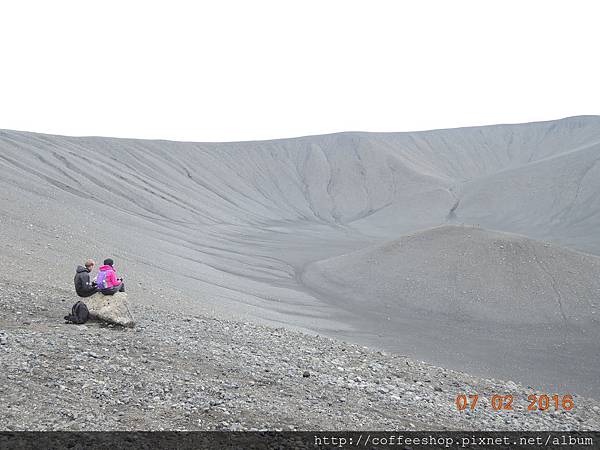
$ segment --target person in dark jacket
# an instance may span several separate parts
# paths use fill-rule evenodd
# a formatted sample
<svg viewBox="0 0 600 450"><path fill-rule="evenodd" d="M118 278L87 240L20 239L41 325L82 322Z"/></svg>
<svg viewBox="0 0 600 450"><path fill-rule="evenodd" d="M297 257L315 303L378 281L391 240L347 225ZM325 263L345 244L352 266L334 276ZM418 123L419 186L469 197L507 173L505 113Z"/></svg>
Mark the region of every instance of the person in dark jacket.
<svg viewBox="0 0 600 450"><path fill-rule="evenodd" d="M76 273L74 279L75 289L78 296L83 297L88 297L98 292L98 290L95 284L90 277L90 273L96 263L93 260L89 259L85 262L85 266L77 266Z"/></svg>

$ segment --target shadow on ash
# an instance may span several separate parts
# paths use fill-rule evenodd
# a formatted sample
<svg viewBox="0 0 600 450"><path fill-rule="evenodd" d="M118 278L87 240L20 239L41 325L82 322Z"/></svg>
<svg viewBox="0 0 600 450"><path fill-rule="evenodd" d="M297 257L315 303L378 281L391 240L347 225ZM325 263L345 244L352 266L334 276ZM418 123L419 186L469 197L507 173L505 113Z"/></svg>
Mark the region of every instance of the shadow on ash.
<svg viewBox="0 0 600 450"><path fill-rule="evenodd" d="M97 293L82 300L86 305L89 311L89 318L92 319L126 327L134 327L135 322L128 305L127 298L127 293L122 292L118 292L113 295L105 295L101 293Z"/></svg>

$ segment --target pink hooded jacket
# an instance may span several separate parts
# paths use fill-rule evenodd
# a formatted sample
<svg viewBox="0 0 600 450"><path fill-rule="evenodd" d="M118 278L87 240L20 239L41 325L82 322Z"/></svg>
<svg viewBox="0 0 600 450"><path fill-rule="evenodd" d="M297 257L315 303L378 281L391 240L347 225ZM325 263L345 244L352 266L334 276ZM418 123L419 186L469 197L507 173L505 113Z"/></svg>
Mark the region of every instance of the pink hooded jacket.
<svg viewBox="0 0 600 450"><path fill-rule="evenodd" d="M113 268L109 265L104 265L99 268L99 271L104 272L106 272L105 277L106 282L106 286L107 288L111 288L115 286L118 286L122 283L117 278L116 274Z"/></svg>

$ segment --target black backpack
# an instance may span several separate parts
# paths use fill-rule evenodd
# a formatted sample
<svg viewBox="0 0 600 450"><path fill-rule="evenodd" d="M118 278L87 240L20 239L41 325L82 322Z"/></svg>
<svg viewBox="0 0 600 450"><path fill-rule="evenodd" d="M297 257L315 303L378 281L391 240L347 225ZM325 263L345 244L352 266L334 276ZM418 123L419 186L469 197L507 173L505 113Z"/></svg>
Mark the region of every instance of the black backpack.
<svg viewBox="0 0 600 450"><path fill-rule="evenodd" d="M75 324L84 324L89 318L89 312L86 304L81 301L77 301L72 308L71 314L64 317L67 322Z"/></svg>

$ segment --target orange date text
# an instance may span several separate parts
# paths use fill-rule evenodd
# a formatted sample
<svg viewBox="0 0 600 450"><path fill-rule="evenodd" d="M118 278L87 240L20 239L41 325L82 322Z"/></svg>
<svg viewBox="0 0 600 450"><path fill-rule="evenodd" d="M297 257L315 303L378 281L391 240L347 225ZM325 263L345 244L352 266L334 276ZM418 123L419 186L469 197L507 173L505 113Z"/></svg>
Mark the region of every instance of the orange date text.
<svg viewBox="0 0 600 450"><path fill-rule="evenodd" d="M562 410L569 411L573 409L575 405L574 401L571 395L567 394L562 396L556 394L552 395L542 394L540 395L532 394L527 397L527 410L531 411ZM492 409L497 411L508 410L513 410L515 400L513 395L502 395L496 394L491 396L489 403ZM479 395L475 394L458 394L455 401L456 408L460 411L469 410L474 411L478 405Z"/></svg>

